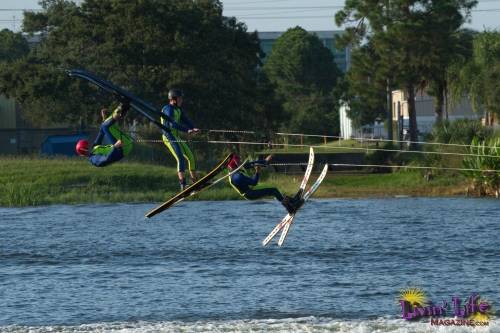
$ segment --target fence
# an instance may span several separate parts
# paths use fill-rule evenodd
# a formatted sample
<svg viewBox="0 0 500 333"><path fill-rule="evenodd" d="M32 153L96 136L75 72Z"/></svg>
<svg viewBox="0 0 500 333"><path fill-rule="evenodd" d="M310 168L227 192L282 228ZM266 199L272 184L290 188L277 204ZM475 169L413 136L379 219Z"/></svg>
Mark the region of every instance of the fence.
<svg viewBox="0 0 500 333"><path fill-rule="evenodd" d="M42 144L48 136L55 135L71 135L84 133L92 137L96 135L98 129L92 128L85 129L65 128L35 129L29 128L19 128L17 129L0 129L0 154L16 155L35 154L40 153Z"/></svg>

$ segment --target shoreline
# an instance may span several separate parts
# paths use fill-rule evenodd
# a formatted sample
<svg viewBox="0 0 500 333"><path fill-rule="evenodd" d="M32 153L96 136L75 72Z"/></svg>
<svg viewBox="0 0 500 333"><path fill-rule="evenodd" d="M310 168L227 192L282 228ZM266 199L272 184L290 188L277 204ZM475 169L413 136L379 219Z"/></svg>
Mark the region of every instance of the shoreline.
<svg viewBox="0 0 500 333"><path fill-rule="evenodd" d="M104 168L93 168L85 159L65 158L58 159L38 158L0 158L0 207L20 207L62 204L117 203L148 203L163 202L178 191L178 182L175 169L170 167L132 162L123 162ZM321 199L348 198L383 198L399 196L420 197L466 197L468 182L464 175L450 172L438 174L430 181L426 181L420 171L404 171L392 173L372 174L339 174L331 171L314 196ZM273 173L266 171L263 175L260 186L276 186L283 194L294 194L301 180L301 175L286 175ZM191 200L245 200L224 181L221 184L197 195ZM310 183L314 181L316 175L311 175Z"/></svg>

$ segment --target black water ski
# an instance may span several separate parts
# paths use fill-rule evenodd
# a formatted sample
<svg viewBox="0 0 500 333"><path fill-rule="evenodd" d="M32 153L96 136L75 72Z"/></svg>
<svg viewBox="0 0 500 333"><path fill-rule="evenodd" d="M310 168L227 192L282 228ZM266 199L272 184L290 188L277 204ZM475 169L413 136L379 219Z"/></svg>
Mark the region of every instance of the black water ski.
<svg viewBox="0 0 500 333"><path fill-rule="evenodd" d="M232 157L232 153L225 158L221 161L206 175L182 191L178 193L164 203L155 208L146 214L145 217L150 218L162 212L188 197L193 194L198 192L207 187L211 185L210 180L211 180L226 167L227 164Z"/></svg>
<svg viewBox="0 0 500 333"><path fill-rule="evenodd" d="M119 99L127 99L132 107L134 109L145 117L150 121L161 129L168 131L170 131L170 129L159 122L157 119L161 117L171 121L168 117L159 111L150 104L144 101L130 92L118 86L87 71L74 69L74 70L67 70L68 75L72 77L77 77L86 80L107 92L119 97ZM155 115L157 118L156 120L151 114Z"/></svg>

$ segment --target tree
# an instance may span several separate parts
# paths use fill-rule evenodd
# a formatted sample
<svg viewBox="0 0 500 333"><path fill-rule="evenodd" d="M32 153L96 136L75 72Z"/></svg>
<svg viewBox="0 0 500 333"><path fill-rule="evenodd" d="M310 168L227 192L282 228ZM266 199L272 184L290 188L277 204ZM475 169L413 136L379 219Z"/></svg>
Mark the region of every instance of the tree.
<svg viewBox="0 0 500 333"><path fill-rule="evenodd" d="M282 125L287 129L293 131L332 133L338 133L337 109L333 91L340 73L335 64L331 53L321 42L317 36L310 34L299 26L289 30L276 40L271 53L264 66L264 72L275 87L277 97L282 104L285 115L289 120Z"/></svg>
<svg viewBox="0 0 500 333"><path fill-rule="evenodd" d="M23 57L27 55L29 51L29 46L27 40L19 33L15 33L7 29L0 30L0 62L11 62L15 60Z"/></svg>
<svg viewBox="0 0 500 333"><path fill-rule="evenodd" d="M20 100L24 106L29 106L29 114L35 118L45 114L47 122L73 121L80 118L86 123L96 122L96 111L104 102L109 103L109 98L76 80L67 78L61 68L85 68L118 84L158 106L166 103L166 93L171 86L183 89L187 95L186 106L195 122L206 127L237 127L244 122L250 127L256 126L260 119L253 112L255 105L258 101L256 69L260 63L260 47L256 33L247 33L245 25L235 20L222 16L222 4L215 0L193 1L157 0L128 1L100 0L86 0L79 6L68 0L45 0L40 2L45 10L37 14L26 13L23 26L27 33L41 33L45 36L41 44L33 50L29 57L0 76L0 87Z"/></svg>
<svg viewBox="0 0 500 333"><path fill-rule="evenodd" d="M464 59L456 64L449 72L450 88L452 97L456 100L460 101L464 95L468 97L476 111L484 110L486 120L488 125L491 118L490 114L496 114L500 117L500 87L498 83L500 78L500 32L492 31L485 31L474 36L471 59Z"/></svg>
<svg viewBox="0 0 500 333"><path fill-rule="evenodd" d="M377 119L386 119L387 112L385 112L386 104L386 95L387 75L380 63L380 59L371 44L368 43L358 48L352 50L351 61L351 66L346 75L346 86L342 100L349 102L349 116L357 127L365 125L371 124Z"/></svg>
<svg viewBox="0 0 500 333"><path fill-rule="evenodd" d="M434 52L440 55L434 63L433 69L430 73L427 89L430 95L435 97L435 105L436 123L441 123L443 119L443 111L448 100L448 72L454 64L470 58L472 54L472 43L474 32L466 29L462 29L457 31L453 30L448 34L442 34L442 40L436 40ZM435 29L439 29L441 25L438 20ZM449 16L442 19L450 20ZM446 112L448 112L448 105L446 105ZM448 119L448 113L446 113L446 119Z"/></svg>
<svg viewBox="0 0 500 333"><path fill-rule="evenodd" d="M359 48L366 41L371 42L382 66L386 68L391 67L395 83L399 84L406 92L408 97L408 108L410 120L410 138L413 142L417 141L417 128L415 104L415 90L423 87L425 81L430 79L433 73L448 51L437 45L445 40L461 26L469 15L472 8L477 2L473 0L392 0L380 1L352 0L346 2L345 8L336 14L336 22L338 26L352 22L356 22L355 26L347 28L343 41Z"/></svg>

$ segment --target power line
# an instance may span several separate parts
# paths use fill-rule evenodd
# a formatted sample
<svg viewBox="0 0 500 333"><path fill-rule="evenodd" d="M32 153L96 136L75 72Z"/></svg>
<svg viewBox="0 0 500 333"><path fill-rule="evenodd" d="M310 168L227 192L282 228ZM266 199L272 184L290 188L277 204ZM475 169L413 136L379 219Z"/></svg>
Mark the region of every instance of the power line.
<svg viewBox="0 0 500 333"><path fill-rule="evenodd" d="M262 10L266 11L281 10L289 10L293 9L304 10L314 9L312 10L325 9L341 9L345 7L341 5L339 6L294 6L282 7L284 6L276 7L245 7L237 8L237 10ZM229 8L225 8L225 10L230 10Z"/></svg>
<svg viewBox="0 0 500 333"><path fill-rule="evenodd" d="M251 1L243 3L228 4L228 6L224 6L224 10L259 10L270 11L279 10L300 9L304 10L317 9L341 9L345 7L342 5L318 6L290 6L268 7L238 7L241 5L245 6L249 4L262 4L267 3L274 4L277 2L285 2L290 0L264 0L262 1ZM39 8L0 8L0 12L4 11L9 12L37 11L42 11L45 9ZM500 0L479 0L478 2L479 4L487 2L500 2ZM487 11L491 9L485 9L483 10L477 9L471 11ZM232 6L236 6L233 9Z"/></svg>
<svg viewBox="0 0 500 333"><path fill-rule="evenodd" d="M254 16L257 14L251 14L248 16L244 15L238 16L246 19L256 19L254 20L263 19L300 19L321 18L332 18L335 16L333 15L313 15L291 16L265 16L267 17L259 16ZM473 12L477 12L481 13L485 12L489 13L490 12L499 12L500 8L493 8L495 9L473 10L471 11ZM275 14L280 14L278 13L272 13Z"/></svg>
<svg viewBox="0 0 500 333"><path fill-rule="evenodd" d="M309 12L316 12L319 10L315 9L293 9L291 10L285 11L277 13L272 13L275 14L279 14L277 15L286 14L304 13ZM255 17L253 16L258 16L269 15L269 13L258 13L234 14L227 12L226 11L225 15L232 16L236 16L239 18L244 18L248 16Z"/></svg>
<svg viewBox="0 0 500 333"><path fill-rule="evenodd" d="M15 12L32 11L41 11L44 9L35 9L31 8L21 9L12 9L0 8L0 12Z"/></svg>
<svg viewBox="0 0 500 333"><path fill-rule="evenodd" d="M242 14L235 14L225 13L225 15L230 16L235 16L239 18L239 19L243 19L249 17L253 18L256 17L268 17L265 15L269 15L269 13L262 13ZM276 13L272 13L275 14L279 15L286 14L291 14L311 12L311 14L317 13L316 11L318 10L314 9L312 10L293 10L282 12Z"/></svg>
<svg viewBox="0 0 500 333"><path fill-rule="evenodd" d="M285 2L290 0L263 0L261 1L251 1L245 2L242 4L241 2L233 4L234 5L241 5L254 4L258 4L269 3L273 4L277 2Z"/></svg>
<svg viewBox="0 0 500 333"><path fill-rule="evenodd" d="M341 9L345 8L344 5L331 5L327 6L289 6L267 7L263 6L257 7L224 7L224 11L238 10L238 11L242 10L249 11L269 11L290 10L294 9L299 10L309 10L316 9L314 10L333 9ZM474 9L471 11L484 11L481 9ZM500 0L492 0L495 2L500 2ZM489 9L484 9L485 11Z"/></svg>

